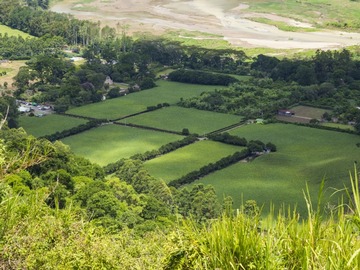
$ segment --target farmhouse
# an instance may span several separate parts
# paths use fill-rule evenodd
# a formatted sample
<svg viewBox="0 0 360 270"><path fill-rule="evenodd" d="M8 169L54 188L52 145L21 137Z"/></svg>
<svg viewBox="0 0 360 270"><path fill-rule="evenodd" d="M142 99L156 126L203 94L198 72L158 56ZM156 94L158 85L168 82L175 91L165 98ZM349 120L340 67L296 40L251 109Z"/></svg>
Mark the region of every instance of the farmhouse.
<svg viewBox="0 0 360 270"><path fill-rule="evenodd" d="M278 110L278 115L285 116L290 116L295 115L295 112L294 112L290 110L284 109L280 109L282 110Z"/></svg>

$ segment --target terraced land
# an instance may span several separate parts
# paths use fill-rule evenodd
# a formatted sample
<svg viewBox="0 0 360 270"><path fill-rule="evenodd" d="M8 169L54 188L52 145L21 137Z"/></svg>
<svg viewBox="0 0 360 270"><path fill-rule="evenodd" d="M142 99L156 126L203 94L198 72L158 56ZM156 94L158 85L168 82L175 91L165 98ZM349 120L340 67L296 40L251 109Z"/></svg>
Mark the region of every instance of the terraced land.
<svg viewBox="0 0 360 270"><path fill-rule="evenodd" d="M192 144L154 159L148 161L144 163L144 167L148 170L150 174L157 178L162 179L166 182L179 178L194 170L197 170L206 165L217 161L226 156L231 155L237 151L242 151L243 147L234 146L212 141L204 140Z"/></svg>
<svg viewBox="0 0 360 270"><path fill-rule="evenodd" d="M137 153L142 153L151 150L157 149L164 144L174 141L180 140L182 136L160 132L116 125L107 125L96 128L62 139L62 142L70 146L71 150L75 153L84 157L100 165L105 165L123 158L127 158Z"/></svg>
<svg viewBox="0 0 360 270"><path fill-rule="evenodd" d="M98 103L91 104L71 109L66 112L68 113L88 117L93 117L93 118L114 120L129 115L144 111L149 106L155 106L158 104L163 103L176 104L182 97L184 99L199 95L205 91L212 91L221 87L217 86L201 85L179 83L161 80L156 81L157 87L117 98Z"/></svg>
<svg viewBox="0 0 360 270"><path fill-rule="evenodd" d="M277 146L278 152L263 155L248 163L238 163L227 168L209 175L196 182L207 184L212 184L218 193L219 199L223 199L224 195L233 196L235 208L240 206L242 200L255 199L260 205L265 204L264 212L269 212L269 202L273 202L277 207L282 204L296 206L301 213L305 213L305 202L303 193L307 183L314 201L317 197L321 180L325 178L326 196L330 196L336 189L341 189L349 182L349 172L353 169L354 161L358 160L360 155L360 148L355 145L360 142L359 136L286 124L279 124L257 125L253 124L240 127L229 133L254 140L258 139L264 142L272 142ZM330 198L336 202L337 196Z"/></svg>
<svg viewBox="0 0 360 270"><path fill-rule="evenodd" d="M212 112L174 106L164 108L151 112L139 115L122 120L121 123L128 123L156 128L173 131L181 132L183 128L189 129L190 133L205 134L240 122L243 118L239 116Z"/></svg>
<svg viewBox="0 0 360 270"><path fill-rule="evenodd" d="M19 121L20 126L23 127L28 134L31 134L37 137L48 135L75 127L81 124L85 124L88 120L54 114L38 117L20 116Z"/></svg>

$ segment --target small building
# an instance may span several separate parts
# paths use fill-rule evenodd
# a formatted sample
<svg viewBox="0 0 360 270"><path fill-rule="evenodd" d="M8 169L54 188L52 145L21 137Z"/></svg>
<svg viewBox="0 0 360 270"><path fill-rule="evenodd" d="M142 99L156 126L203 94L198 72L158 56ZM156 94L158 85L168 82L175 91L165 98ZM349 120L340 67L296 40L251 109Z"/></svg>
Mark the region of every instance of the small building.
<svg viewBox="0 0 360 270"><path fill-rule="evenodd" d="M278 110L278 115L284 116L288 116L291 117L289 116L295 115L295 112L294 112L290 110L284 109L280 109L282 110Z"/></svg>

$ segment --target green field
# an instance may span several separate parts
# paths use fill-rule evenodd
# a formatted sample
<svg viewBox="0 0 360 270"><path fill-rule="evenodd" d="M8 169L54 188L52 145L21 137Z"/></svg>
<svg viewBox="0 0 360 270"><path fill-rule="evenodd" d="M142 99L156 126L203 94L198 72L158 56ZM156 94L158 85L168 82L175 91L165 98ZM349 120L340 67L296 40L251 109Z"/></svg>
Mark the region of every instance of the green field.
<svg viewBox="0 0 360 270"><path fill-rule="evenodd" d="M23 115L19 117L19 125L24 128L27 133L33 135L37 137L48 135L68 129L72 128L81 124L86 124L87 120L71 117L64 116L55 114L45 116L41 117L31 117Z"/></svg>
<svg viewBox="0 0 360 270"><path fill-rule="evenodd" d="M324 113L326 112L330 113L331 111L331 110L313 107L307 106L296 106L290 109L295 112L295 116L299 116L304 117L316 119L321 119Z"/></svg>
<svg viewBox="0 0 360 270"><path fill-rule="evenodd" d="M62 142L70 146L73 152L101 165L105 165L123 158L127 158L137 153L142 153L151 150L157 149L164 144L174 141L180 140L182 136L134 128L115 125L107 125L97 128L63 139Z"/></svg>
<svg viewBox="0 0 360 270"><path fill-rule="evenodd" d="M317 196L320 182L325 177L327 187L326 192L328 196L334 191L329 187L342 188L349 180L349 173L353 168L354 161L358 160L360 156L360 149L356 145L360 140L360 136L285 124L270 124L266 125L247 125L232 131L231 134L252 139L259 139L265 142L272 142L277 146L278 152L267 154L260 157L249 163L239 163L205 177L199 182L214 185L220 199L225 195L232 195L236 207L240 206L242 195L244 200L254 199L260 204L272 202L277 206L283 203L293 206L297 203L299 211L304 213L305 209L303 191L307 182L309 186L314 200ZM269 208L267 206L263 209L267 212Z"/></svg>
<svg viewBox="0 0 360 270"><path fill-rule="evenodd" d="M358 28L360 23L360 10L358 1L344 0L308 0L304 1L294 0L256 0L249 2L250 7L248 10L263 13L272 13L286 17L291 17L298 20L312 23L316 26L324 27L331 25L338 27L343 27L345 22L347 27L351 27Z"/></svg>
<svg viewBox="0 0 360 270"><path fill-rule="evenodd" d="M206 141L200 141L179 149L175 151L149 161L145 162L144 166L151 174L157 178L162 179L166 182L176 179L194 170L197 170L206 165L217 161L224 157L232 154L243 149L242 147L233 146L217 142L205 140Z"/></svg>
<svg viewBox="0 0 360 270"><path fill-rule="evenodd" d="M3 34L7 34L9 36L16 36L14 37L20 36L24 38L31 37L33 37L32 36L26 33L19 30L13 29L7 26L0 24L0 34L5 35Z"/></svg>
<svg viewBox="0 0 360 270"><path fill-rule="evenodd" d="M212 91L221 87L217 86L200 85L188 84L159 80L155 82L158 86L154 88L134 93L118 98L104 101L104 102L97 103L75 108L67 111L67 113L97 118L110 119L115 119L146 110L147 106L154 106L160 103L164 103L175 104L182 98L186 99L200 94L205 91Z"/></svg>
<svg viewBox="0 0 360 270"><path fill-rule="evenodd" d="M355 131L355 128L353 126L344 124L337 123L333 123L329 122L327 123L321 123L322 126L332 127L341 129Z"/></svg>
<svg viewBox="0 0 360 270"><path fill-rule="evenodd" d="M205 134L239 122L243 119L241 116L230 115L226 114L212 112L174 106L172 106L165 108L147 113L128 118L121 121L123 122L152 127L168 130L181 132L183 128L189 128L190 133Z"/></svg>

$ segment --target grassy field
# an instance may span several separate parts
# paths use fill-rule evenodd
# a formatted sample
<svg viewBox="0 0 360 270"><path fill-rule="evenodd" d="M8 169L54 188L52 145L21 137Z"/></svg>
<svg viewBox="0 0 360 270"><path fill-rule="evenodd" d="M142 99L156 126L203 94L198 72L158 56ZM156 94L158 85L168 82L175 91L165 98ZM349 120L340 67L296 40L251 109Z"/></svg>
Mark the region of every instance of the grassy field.
<svg viewBox="0 0 360 270"><path fill-rule="evenodd" d="M194 170L196 170L210 163L214 163L224 157L232 154L243 149L242 147L233 146L213 141L200 141L179 149L175 151L149 161L145 162L144 166L150 173L152 175L167 182L178 178Z"/></svg>
<svg viewBox="0 0 360 270"><path fill-rule="evenodd" d="M143 111L149 106L154 106L160 103L164 103L175 104L182 98L186 99L187 98L198 95L205 91L210 91L221 88L218 86L198 85L181 83L159 80L155 82L158 86L154 88L134 93L118 98L104 101L104 102L97 103L71 109L66 112L73 114L97 118L113 119L117 119L121 117Z"/></svg>
<svg viewBox="0 0 360 270"><path fill-rule="evenodd" d="M120 121L124 123L130 123L163 129L168 130L181 132L183 128L189 129L190 133L204 134L240 122L243 118L240 116L231 115L200 110L189 108L184 108L176 106L171 106L162 109L128 118Z"/></svg>
<svg viewBox="0 0 360 270"><path fill-rule="evenodd" d="M341 129L355 131L355 128L353 126L344 124L336 123L332 123L328 122L330 123L321 123L322 126L332 127Z"/></svg>
<svg viewBox="0 0 360 270"><path fill-rule="evenodd" d="M12 86L13 81L14 83L13 77L16 76L21 66L25 66L25 61L8 61L10 62L0 64L0 72L6 71L6 75L4 75L0 76L0 85L3 86L5 81L8 85L7 89L12 90L16 88Z"/></svg>
<svg viewBox="0 0 360 270"><path fill-rule="evenodd" d="M66 138L62 140L65 144L69 145L74 153L85 157L96 163L103 165L125 158L129 157L137 153L142 153L150 150L157 149L162 145L170 142L180 140L182 136L146 130L115 125L108 125L97 128Z"/></svg>
<svg viewBox="0 0 360 270"><path fill-rule="evenodd" d="M32 37L32 36L26 33L16 29L13 29L7 26L0 24L0 34L5 35L3 34L7 34L9 36L20 36L24 38Z"/></svg>
<svg viewBox="0 0 360 270"><path fill-rule="evenodd" d="M316 26L323 27L330 25L341 27L345 26L357 28L360 26L360 10L358 1L344 0L289 0L256 0L249 2L250 7L250 11L266 13L272 13L286 17L291 17L298 20L312 23Z"/></svg>
<svg viewBox="0 0 360 270"><path fill-rule="evenodd" d="M254 199L261 205L266 203L265 212L269 211L268 203L272 201L277 206L283 203L293 206L297 204L302 214L305 210L303 191L307 182L314 200L317 196L320 182L325 177L327 189L325 194L330 195L334 190L329 187L342 188L349 180L349 171L353 169L353 163L360 158L360 149L356 145L360 140L359 136L285 124L269 124L267 125L247 125L232 131L231 134L252 139L259 139L265 142L272 142L277 146L278 152L264 155L248 163L239 163L201 179L201 183L214 185L220 199L225 195L231 195L235 201L234 206L238 207L242 200Z"/></svg>
<svg viewBox="0 0 360 270"><path fill-rule="evenodd" d="M295 116L307 117L308 118L321 119L323 114L326 112L330 112L330 110L329 110L318 108L307 106L296 106L292 108L291 107L291 111L295 112Z"/></svg>
<svg viewBox="0 0 360 270"><path fill-rule="evenodd" d="M283 116L277 115L276 117L278 120L287 122L296 123L309 123L311 119L316 119L320 120L325 112L332 112L329 110L307 106L301 106L296 106L290 109L296 114L292 117Z"/></svg>
<svg viewBox="0 0 360 270"><path fill-rule="evenodd" d="M20 126L24 128L28 134L32 134L36 137L53 134L53 133L71 128L87 122L87 120L76 118L59 115L55 114L51 114L43 117L38 117L20 116L19 121Z"/></svg>

